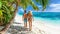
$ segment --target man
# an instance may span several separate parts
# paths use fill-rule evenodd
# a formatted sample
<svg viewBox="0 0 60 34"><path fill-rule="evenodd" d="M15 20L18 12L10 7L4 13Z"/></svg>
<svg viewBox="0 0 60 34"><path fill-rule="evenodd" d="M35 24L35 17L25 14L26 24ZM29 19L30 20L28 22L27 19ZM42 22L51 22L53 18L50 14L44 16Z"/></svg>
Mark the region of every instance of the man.
<svg viewBox="0 0 60 34"><path fill-rule="evenodd" d="M27 28L27 17L26 10L25 10L23 15L24 27Z"/></svg>

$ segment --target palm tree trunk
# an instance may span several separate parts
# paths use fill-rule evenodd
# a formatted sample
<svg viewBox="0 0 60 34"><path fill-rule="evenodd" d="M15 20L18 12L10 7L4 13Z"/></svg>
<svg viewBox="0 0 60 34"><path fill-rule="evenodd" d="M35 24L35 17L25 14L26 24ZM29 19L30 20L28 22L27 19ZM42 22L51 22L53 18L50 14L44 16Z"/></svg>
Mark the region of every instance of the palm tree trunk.
<svg viewBox="0 0 60 34"><path fill-rule="evenodd" d="M9 20L11 21L7 24L6 25L0 32L0 34L5 34L5 33L9 28L10 26L13 22L14 18L16 15L16 14L18 7L18 2L16 5L16 8L14 12L14 16Z"/></svg>

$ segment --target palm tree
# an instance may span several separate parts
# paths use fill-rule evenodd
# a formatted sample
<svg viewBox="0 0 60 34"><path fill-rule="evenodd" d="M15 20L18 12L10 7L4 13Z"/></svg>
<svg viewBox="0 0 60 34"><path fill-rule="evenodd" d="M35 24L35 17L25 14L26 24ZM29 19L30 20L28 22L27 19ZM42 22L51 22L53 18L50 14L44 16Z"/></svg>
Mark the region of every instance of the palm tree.
<svg viewBox="0 0 60 34"><path fill-rule="evenodd" d="M14 18L16 14L18 7L19 6L23 8L25 11L28 5L29 7L29 5L33 7L34 10L39 10L39 9L32 0L0 0L0 25L3 25L4 27L1 31L1 32L5 31L3 32L7 31L7 30L10 26L11 23L13 23ZM42 5L43 9L43 11L46 7L48 3L48 1L46 0L35 0L36 2Z"/></svg>
<svg viewBox="0 0 60 34"><path fill-rule="evenodd" d="M43 8L42 11L44 11L46 7L47 7L49 3L48 2L50 1L46 0L36 0L37 3L43 6L41 7Z"/></svg>

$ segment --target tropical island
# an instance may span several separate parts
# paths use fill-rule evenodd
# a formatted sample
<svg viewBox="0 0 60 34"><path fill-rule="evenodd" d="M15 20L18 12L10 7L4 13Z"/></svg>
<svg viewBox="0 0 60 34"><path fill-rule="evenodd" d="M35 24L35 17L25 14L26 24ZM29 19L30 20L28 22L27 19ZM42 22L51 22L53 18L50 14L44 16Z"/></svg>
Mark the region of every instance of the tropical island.
<svg viewBox="0 0 60 34"><path fill-rule="evenodd" d="M54 23L52 24L57 23L59 24L60 20L59 19L59 13L60 15L59 11L58 14L53 12L44 12L49 5L49 0L0 0L0 34L60 34L60 27L55 25L50 24L50 23ZM26 31L29 30L29 24L27 20L27 28L24 27L24 22L22 17L24 13L24 11L27 11L27 14L30 10L31 8L32 10L31 9L33 16L34 20L32 22L32 30L30 31ZM41 8L41 12L39 12L40 10ZM39 5L39 6L38 7L38 5ZM40 8L40 6L41 6L41 7ZM28 7L29 7L29 8L28 9ZM35 12L34 13L34 11L35 11ZM57 17L57 15L58 15L58 16Z"/></svg>

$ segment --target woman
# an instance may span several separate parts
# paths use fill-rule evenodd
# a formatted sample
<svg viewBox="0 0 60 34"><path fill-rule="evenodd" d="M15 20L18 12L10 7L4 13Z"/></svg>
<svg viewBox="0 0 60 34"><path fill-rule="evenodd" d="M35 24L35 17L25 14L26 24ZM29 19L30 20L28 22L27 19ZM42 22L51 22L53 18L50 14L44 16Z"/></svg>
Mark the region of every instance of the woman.
<svg viewBox="0 0 60 34"><path fill-rule="evenodd" d="M32 29L32 12L30 10L27 15L28 15L28 19L29 25L29 31L33 30Z"/></svg>
<svg viewBox="0 0 60 34"><path fill-rule="evenodd" d="M24 23L24 27L27 28L27 16L26 11L24 11L23 18Z"/></svg>

